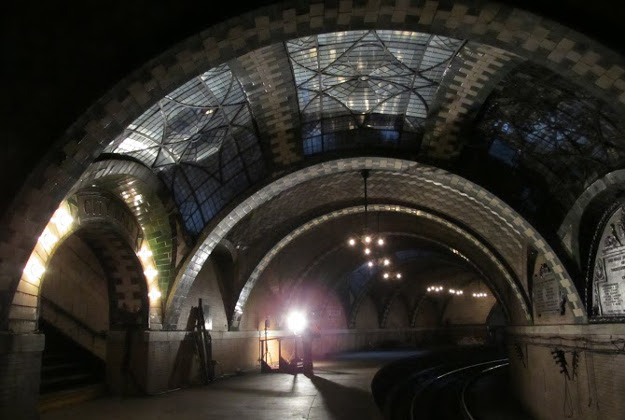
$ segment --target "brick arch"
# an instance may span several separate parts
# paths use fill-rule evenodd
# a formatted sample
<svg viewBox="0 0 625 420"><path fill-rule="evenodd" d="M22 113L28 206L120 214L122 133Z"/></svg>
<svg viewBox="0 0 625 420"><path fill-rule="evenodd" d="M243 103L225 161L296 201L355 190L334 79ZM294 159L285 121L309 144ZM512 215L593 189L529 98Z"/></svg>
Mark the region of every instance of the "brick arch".
<svg viewBox="0 0 625 420"><path fill-rule="evenodd" d="M92 250L101 264L108 280L109 298L110 309L109 314L111 329L122 328L128 325L135 325L147 328L149 324L149 303L147 283L143 273L143 269L134 249L128 241L115 229L110 227L110 223L83 223L73 234L78 235Z"/></svg>
<svg viewBox="0 0 625 420"><path fill-rule="evenodd" d="M136 255L143 241L144 235L141 226L124 202L106 191L95 188L87 188L78 191L61 204L60 209L72 218L67 227L62 229L55 224L53 218L48 224L29 260L34 262L44 270L61 244L72 235L80 233L83 240L89 243L101 262L112 282L119 285L123 290L131 288L129 284L138 285L141 303L147 295L147 282L143 275L143 271ZM8 309L7 328L15 332L27 332L36 330L39 301L43 273L35 279L25 270L21 277L15 294ZM113 297L117 291L113 285L108 294ZM160 322L160 314L153 320ZM149 312L149 304L143 308ZM126 265L118 265L122 261ZM120 250L115 250L116 245Z"/></svg>
<svg viewBox="0 0 625 420"><path fill-rule="evenodd" d="M183 299L195 276L214 248L227 233L249 213L280 194L304 182L331 174L367 169L380 171L387 170L399 176L404 176L408 179L418 179L434 186L449 196L457 195L482 209L484 216L492 219L489 225L496 226L499 238L505 230L511 234L510 241L516 241L522 247L523 242L535 247L557 274L558 279L571 297L569 302L577 322L585 322L585 312L582 302L565 268L553 250L535 229L513 210L499 199L480 187L463 178L435 168L409 161L388 158L362 157L358 158L342 159L318 164L290 174L264 187L242 201L220 220L213 223L198 242L192 255L178 275L175 292L168 299L167 325L175 325L180 303Z"/></svg>
<svg viewBox="0 0 625 420"><path fill-rule="evenodd" d="M327 221L344 216L346 214L361 214L365 211L363 207L357 207L352 210L344 209L321 216L310 221L290 232L267 253L257 265L246 283L245 289L250 289L250 283L255 284L259 281L265 270L286 246L308 231ZM327 258L346 245L342 243L331 247L313 260L310 264L303 268L300 273L294 276L295 280L291 284L291 296L295 293L299 286L309 279L314 270L327 263ZM373 279L369 279L362 290L357 294L354 302L343 302L347 324L353 328L360 304L370 291ZM384 328L392 306L397 300L412 284L408 282L402 282L398 288L394 290L393 295L385 302L380 315L380 327ZM387 231L386 236L391 237L397 235L419 239L441 248L448 250L451 255L458 250L449 245L431 237L412 233ZM414 327L415 315L421 300L426 294L421 294L409 310L410 325ZM465 262L482 277L488 278L484 271L471 261ZM245 310L245 296L243 292L239 297L238 307L241 312ZM376 204L369 207L374 211L396 206L384 206ZM323 287L329 287L329 277L319 281ZM504 306L504 315L508 321L511 315L508 307ZM501 300L503 295L493 286L494 295Z"/></svg>
<svg viewBox="0 0 625 420"><path fill-rule="evenodd" d="M107 159L93 163L81 177L80 181L73 187L72 191L77 191L94 185L110 192L124 202L136 219L142 230L143 237L150 247L158 273L159 288L166 297L175 277L177 264L182 260L189 249L191 242L182 222L175 203L168 190L156 174L142 164L133 161L114 159ZM163 308L160 304L158 308L152 308L152 326L156 328L157 320L162 318ZM137 201L138 196L142 198Z"/></svg>
<svg viewBox="0 0 625 420"><path fill-rule="evenodd" d="M356 28L401 29L448 35L472 40L509 51L522 57L526 57L588 87L607 102L622 108L625 101L625 62L621 56L580 33L526 11L495 3L475 3L467 0L450 3L435 1L420 2L413 4L398 0L394 5L372 2L354 4L350 2L315 3L303 8L295 2L269 6L214 26L188 39L149 62L126 78L93 105L54 145L30 176L2 218L3 246L0 268L1 311L4 320L22 271L39 235L56 208L95 157L137 117L147 108L174 88L201 72L261 47L298 36ZM288 144L276 144L277 149L289 148Z"/></svg>
<svg viewBox="0 0 625 420"><path fill-rule="evenodd" d="M625 189L625 169L614 171L609 173L592 183L577 199L563 220L558 230L558 235L563 245L563 247L572 259L581 267L585 261L586 255L581 255L580 242L580 228L583 216L595 199L609 190Z"/></svg>
<svg viewBox="0 0 625 420"><path fill-rule="evenodd" d="M501 260L501 257L492 252L488 247L470 233L455 225L451 222L427 211L394 205L374 204L369 206L369 210L373 212L385 212L405 214L426 219L444 228L452 229L470 243L479 248L480 252L485 254L493 266L497 267L499 275L503 277L523 308L527 322L530 318L528 307L528 299L518 281ZM363 206L345 208L329 213L309 221L288 234L271 249L256 266L239 295L235 311L239 313L243 313L247 300L260 277L273 259L288 245L303 234L325 222L348 215L365 212ZM350 326L355 320L360 304L368 292L371 282L367 282L367 284L356 298L350 311ZM451 249L449 244L444 244L429 238L424 239L438 244L446 248ZM496 296L501 300L510 293L501 291ZM481 268L469 263L486 278L488 278ZM303 276L297 276L299 285L303 282ZM493 283L493 290L499 289ZM303 270L303 274L307 272L308 267ZM509 311L506 316L511 316Z"/></svg>

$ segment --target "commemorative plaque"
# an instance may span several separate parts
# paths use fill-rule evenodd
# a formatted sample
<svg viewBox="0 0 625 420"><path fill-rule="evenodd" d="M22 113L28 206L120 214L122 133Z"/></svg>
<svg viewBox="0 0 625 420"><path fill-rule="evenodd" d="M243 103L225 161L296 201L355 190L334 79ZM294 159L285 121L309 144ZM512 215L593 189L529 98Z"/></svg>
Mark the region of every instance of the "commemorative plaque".
<svg viewBox="0 0 625 420"><path fill-rule="evenodd" d="M625 316L625 213L623 207L619 207L609 218L605 224L598 245L596 257L594 262L593 283L592 291L593 297L593 315L598 316Z"/></svg>
<svg viewBox="0 0 625 420"><path fill-rule="evenodd" d="M561 293L559 285L554 273L546 263L539 257L536 263L533 276L533 297L535 313L538 317L549 315L555 315L560 313L560 309Z"/></svg>

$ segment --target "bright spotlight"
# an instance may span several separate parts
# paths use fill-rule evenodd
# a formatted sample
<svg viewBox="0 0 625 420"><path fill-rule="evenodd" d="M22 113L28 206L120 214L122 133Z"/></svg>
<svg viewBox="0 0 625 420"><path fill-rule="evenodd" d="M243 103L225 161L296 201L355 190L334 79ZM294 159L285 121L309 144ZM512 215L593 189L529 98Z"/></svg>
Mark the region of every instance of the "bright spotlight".
<svg viewBox="0 0 625 420"><path fill-rule="evenodd" d="M289 313L287 317L287 325L288 329L292 331L295 334L299 334L305 329L307 324L307 320L303 313L295 311Z"/></svg>

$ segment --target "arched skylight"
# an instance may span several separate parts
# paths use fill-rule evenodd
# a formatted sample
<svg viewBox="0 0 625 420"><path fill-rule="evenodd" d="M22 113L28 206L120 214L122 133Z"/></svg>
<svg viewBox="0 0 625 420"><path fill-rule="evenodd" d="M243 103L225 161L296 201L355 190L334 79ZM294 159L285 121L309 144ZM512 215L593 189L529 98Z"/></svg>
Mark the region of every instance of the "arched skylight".
<svg viewBox="0 0 625 420"><path fill-rule="evenodd" d="M235 78L225 63L194 78L167 95L128 126L121 137L107 147L106 152L131 156L159 173L170 189L178 205L186 227L191 233L199 233L206 223L233 198L262 177L265 171L258 137L255 131L249 106L239 82Z"/></svg>
<svg viewBox="0 0 625 420"><path fill-rule="evenodd" d="M420 139L422 124L428 115L430 106L449 62L462 45L462 41L446 37L413 32L381 30L377 31L353 31L332 33L295 39L286 43L297 87L301 115L304 152L310 154L341 148L361 147L371 143L399 145L406 147L414 146ZM359 128L358 136L350 136L350 132Z"/></svg>
<svg viewBox="0 0 625 420"><path fill-rule="evenodd" d="M625 161L625 130L621 117L611 109L609 105L550 70L530 63L525 63L506 76L486 100L476 121L472 143L467 149L477 153L484 153L483 167L489 160L515 174L501 177L502 187L493 189L496 193L515 202L521 201L521 210L527 218L542 205L548 206L550 216L565 211L588 185L603 174L621 167ZM560 205L550 202L543 202L548 198L556 198Z"/></svg>

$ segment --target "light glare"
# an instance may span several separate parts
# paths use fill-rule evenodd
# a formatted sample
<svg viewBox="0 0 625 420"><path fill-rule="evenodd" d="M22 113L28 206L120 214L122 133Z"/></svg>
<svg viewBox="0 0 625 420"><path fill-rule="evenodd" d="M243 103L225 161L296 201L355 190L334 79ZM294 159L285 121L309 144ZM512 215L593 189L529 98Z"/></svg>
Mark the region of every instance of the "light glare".
<svg viewBox="0 0 625 420"><path fill-rule="evenodd" d="M26 274L31 280L35 281L40 280L45 271L45 268L37 258L31 257L26 266L24 270L24 274Z"/></svg>
<svg viewBox="0 0 625 420"><path fill-rule="evenodd" d="M61 207L54 214L50 220L56 225L58 232L64 233L68 231L71 226L73 222L73 218L65 208Z"/></svg>
<svg viewBox="0 0 625 420"><path fill-rule="evenodd" d="M162 295L162 294L159 290L155 289L153 290L152 290L148 293L148 297L153 301L158 300Z"/></svg>
<svg viewBox="0 0 625 420"><path fill-rule="evenodd" d="M149 282L151 282L158 274L158 272L154 267L150 266L144 271L144 273Z"/></svg>
<svg viewBox="0 0 625 420"><path fill-rule="evenodd" d="M306 318L303 313L297 311L293 311L288 314L287 319L287 325L288 329L292 331L295 334L299 334L306 328L307 322Z"/></svg>
<svg viewBox="0 0 625 420"><path fill-rule="evenodd" d="M146 262L153 254L150 249L146 246L144 245L137 254L143 262Z"/></svg>
<svg viewBox="0 0 625 420"><path fill-rule="evenodd" d="M51 232L47 226L44 231L40 237L39 240L44 247L48 250L49 250L55 245L58 240L58 237Z"/></svg>

